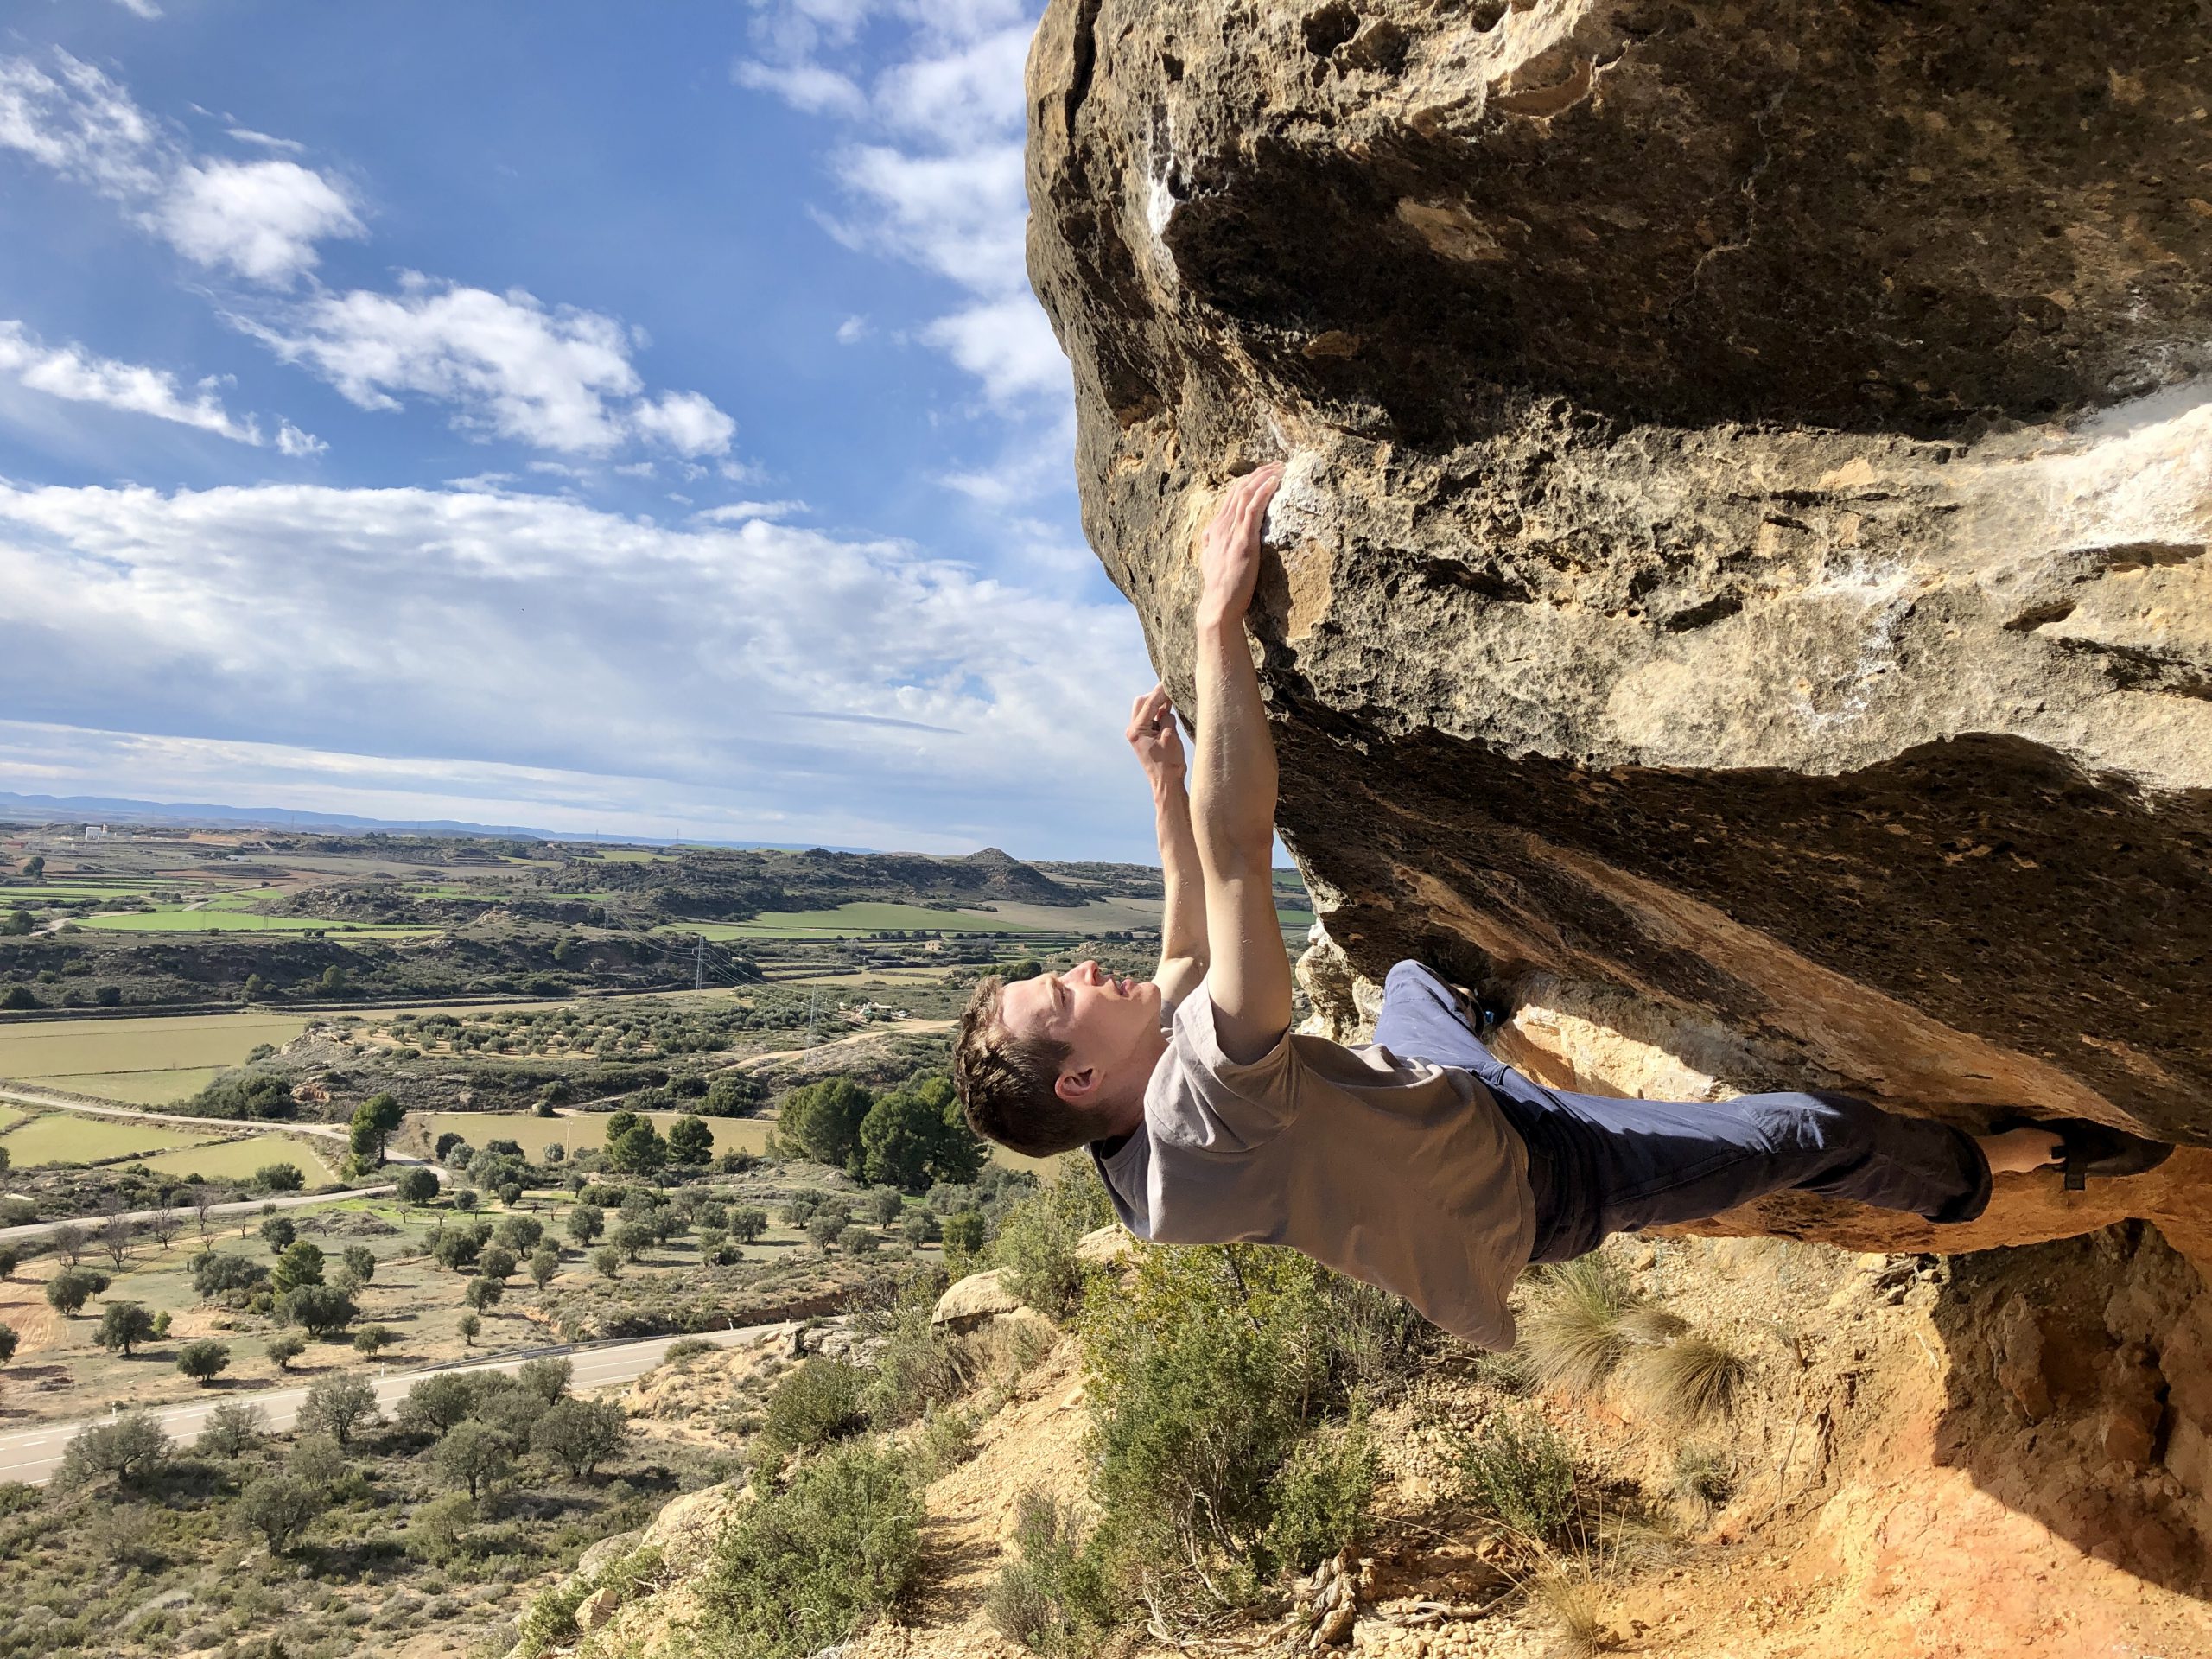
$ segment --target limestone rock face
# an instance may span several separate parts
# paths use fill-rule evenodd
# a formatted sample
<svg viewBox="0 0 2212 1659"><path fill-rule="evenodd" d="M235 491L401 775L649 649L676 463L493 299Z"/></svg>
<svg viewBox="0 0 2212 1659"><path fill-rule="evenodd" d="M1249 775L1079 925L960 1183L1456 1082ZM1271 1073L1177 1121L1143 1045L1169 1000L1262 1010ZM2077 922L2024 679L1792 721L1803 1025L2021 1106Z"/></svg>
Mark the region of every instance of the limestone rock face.
<svg viewBox="0 0 2212 1659"><path fill-rule="evenodd" d="M1253 632L1283 763L1281 820L1348 974L1376 982L1399 956L1425 956L1467 980L1537 988L1554 1028L1626 1031L1719 1090L1824 1085L1977 1128L2004 1106L2090 1116L2212 1145L2212 38L2195 4L1838 0L1688 6L1663 0L1318 0L1308 5L1052 0L1028 65L1031 276L1074 364L1084 524L1108 572L1135 606L1166 683L1187 702L1198 532L1235 473L1287 457Z"/></svg>

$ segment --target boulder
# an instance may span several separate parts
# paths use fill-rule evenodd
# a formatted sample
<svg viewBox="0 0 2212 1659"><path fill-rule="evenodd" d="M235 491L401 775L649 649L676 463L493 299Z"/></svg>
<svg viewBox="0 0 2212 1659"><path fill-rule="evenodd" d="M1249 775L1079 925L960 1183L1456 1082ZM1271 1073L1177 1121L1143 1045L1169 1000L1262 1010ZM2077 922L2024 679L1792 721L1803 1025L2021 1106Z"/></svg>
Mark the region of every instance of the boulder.
<svg viewBox="0 0 2212 1659"><path fill-rule="evenodd" d="M950 1286L941 1295L932 1313L932 1324L958 1332L974 1329L997 1317L1018 1311L1023 1305L1005 1285L1002 1269L992 1269L967 1275Z"/></svg>
<svg viewBox="0 0 2212 1659"><path fill-rule="evenodd" d="M1331 950L1307 982L1354 1029L1357 988L1408 956L1531 1004L1519 1036L1580 1086L1629 1094L1823 1086L1978 1129L2006 1108L2094 1116L2184 1144L2164 1172L2081 1196L2010 1179L1972 1239L1794 1194L1716 1224L1895 1251L2020 1242L2147 1216L2197 1262L2212 1262L2212 58L2191 6L2061 0L1790 0L1714 10L1662 0L1325 0L1281 9L1206 0L1052 0L1028 60L1030 274L1073 365L1084 524L1106 572L1134 604L1162 679L1188 706L1198 533L1234 474L1285 458L1251 632L1282 764L1280 831L1307 876Z"/></svg>

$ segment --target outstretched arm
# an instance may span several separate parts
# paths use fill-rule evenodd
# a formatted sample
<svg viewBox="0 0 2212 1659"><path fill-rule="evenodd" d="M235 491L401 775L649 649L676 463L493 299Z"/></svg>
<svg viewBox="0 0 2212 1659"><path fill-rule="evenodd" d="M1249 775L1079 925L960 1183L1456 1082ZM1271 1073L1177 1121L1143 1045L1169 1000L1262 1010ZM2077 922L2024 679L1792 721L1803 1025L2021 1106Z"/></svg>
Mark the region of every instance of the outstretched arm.
<svg viewBox="0 0 2212 1659"><path fill-rule="evenodd" d="M1150 782L1155 808L1156 833L1164 877L1165 898L1160 959L1154 978L1167 1001L1179 1001L1198 985L1209 969L1204 893L1185 785L1186 763L1168 693L1160 686L1135 701L1126 736Z"/></svg>
<svg viewBox="0 0 2212 1659"><path fill-rule="evenodd" d="M1231 1061L1251 1062L1268 1053L1287 1030L1293 1008L1291 974L1274 901L1271 861L1277 791L1276 759L1243 625L1256 578L1266 508L1281 480L1281 467L1273 463L1233 484L1206 532L1202 552L1202 592L1196 617L1197 760L1192 787L1192 812L1211 957L1208 982L1218 1041Z"/></svg>

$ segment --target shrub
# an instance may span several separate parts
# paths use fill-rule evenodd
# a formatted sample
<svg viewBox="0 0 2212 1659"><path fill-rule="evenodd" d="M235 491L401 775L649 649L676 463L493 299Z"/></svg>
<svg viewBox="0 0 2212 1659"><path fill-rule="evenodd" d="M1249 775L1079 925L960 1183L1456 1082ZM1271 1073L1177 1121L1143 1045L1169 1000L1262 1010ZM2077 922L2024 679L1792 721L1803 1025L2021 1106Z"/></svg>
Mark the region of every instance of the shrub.
<svg viewBox="0 0 2212 1659"><path fill-rule="evenodd" d="M372 1358L385 1349L396 1344L398 1334L388 1327L378 1323L360 1326L353 1334L353 1345L356 1351Z"/></svg>
<svg viewBox="0 0 2212 1659"><path fill-rule="evenodd" d="M313 1283L302 1285L278 1299L276 1307L279 1316L304 1328L310 1337L320 1338L340 1332L357 1316L358 1307L351 1297L335 1287Z"/></svg>
<svg viewBox="0 0 2212 1659"><path fill-rule="evenodd" d="M1004 1269L1007 1288L1026 1304L1057 1321L1068 1318L1083 1294L1084 1268L1075 1250L1084 1235L1114 1220L1110 1202L1095 1169L1087 1164L1065 1169L1058 1179L1015 1205L1003 1221L993 1246L993 1261Z"/></svg>
<svg viewBox="0 0 2212 1659"><path fill-rule="evenodd" d="M1020 1497L1012 1537L1016 1559L1001 1569L987 1596L987 1608L994 1625L1006 1637L1036 1652L1068 1659L1088 1654L1115 1620L1115 1601L1098 1549L1080 1537L1075 1513L1033 1489Z"/></svg>
<svg viewBox="0 0 2212 1659"><path fill-rule="evenodd" d="M1569 1262L1537 1268L1519 1325L1530 1370L1541 1387L1560 1387L1584 1397L1597 1392L1625 1353L1630 1338L1621 1328L1621 1319L1635 1302L1619 1270L1600 1252L1592 1252Z"/></svg>
<svg viewBox="0 0 2212 1659"><path fill-rule="evenodd" d="M373 1388L365 1377L334 1372L319 1378L309 1387L298 1413L297 1427L302 1433L327 1433L341 1446L348 1444L355 1429L373 1425L378 1417Z"/></svg>
<svg viewBox="0 0 2212 1659"><path fill-rule="evenodd" d="M453 1491L415 1506L409 1519L405 1548L417 1559L435 1564L446 1561L466 1552L467 1529L475 1519L475 1502L465 1493Z"/></svg>
<svg viewBox="0 0 2212 1659"><path fill-rule="evenodd" d="M661 1363L680 1365L683 1362L699 1356L718 1351L718 1344L696 1338L687 1337L678 1339L664 1351Z"/></svg>
<svg viewBox="0 0 2212 1659"><path fill-rule="evenodd" d="M1540 1543L1549 1543L1565 1535L1576 1513L1577 1469L1567 1440L1539 1418L1532 1415L1522 1419L1503 1417L1493 1421L1481 1438L1465 1449L1460 1460L1461 1480L1469 1497L1486 1513L1511 1529Z"/></svg>
<svg viewBox="0 0 2212 1659"><path fill-rule="evenodd" d="M176 1364L178 1371L206 1386L212 1383L215 1376L229 1366L231 1351L227 1344L211 1338L201 1338L184 1344L178 1352Z"/></svg>
<svg viewBox="0 0 2212 1659"><path fill-rule="evenodd" d="M537 1357L524 1362L515 1375L516 1382L521 1388L534 1395L545 1405L551 1405L560 1401L568 1394L574 1377L574 1363L566 1357Z"/></svg>
<svg viewBox="0 0 2212 1659"><path fill-rule="evenodd" d="M152 1416L140 1410L124 1414L110 1422L88 1425L70 1440L54 1478L63 1488L83 1486L110 1474L124 1483L152 1469L168 1455L172 1446L168 1437Z"/></svg>
<svg viewBox="0 0 2212 1659"><path fill-rule="evenodd" d="M1269 1554L1285 1569L1304 1573L1343 1548L1363 1542L1368 1529L1369 1509L1380 1467L1363 1412L1356 1410L1347 1423L1310 1430L1294 1447L1290 1458L1274 1480L1270 1496L1274 1510L1268 1537Z"/></svg>
<svg viewBox="0 0 2212 1659"><path fill-rule="evenodd" d="M758 1445L765 1467L794 1452L810 1451L857 1431L862 1426L861 1390L867 1380L865 1374L842 1359L817 1356L809 1358L777 1382L769 1395Z"/></svg>
<svg viewBox="0 0 2212 1659"><path fill-rule="evenodd" d="M592 1574L574 1576L535 1598L518 1623L518 1641L510 1659L537 1659L553 1647L571 1644L580 1634L574 1616L584 1600L601 1589L612 1589L618 1602L631 1599L643 1585L650 1584L660 1573L663 1557L658 1548L645 1548L625 1555Z"/></svg>
<svg viewBox="0 0 2212 1659"><path fill-rule="evenodd" d="M1126 1290L1101 1278L1086 1299L1080 1326L1092 1417L1093 1492L1105 1517L1100 1541L1115 1577L1166 1605L1248 1602L1281 1565L1281 1547L1303 1548L1318 1530L1357 1533L1365 1493L1353 1494L1367 1460L1356 1436L1336 1446L1304 1446L1319 1421L1350 1409L1367 1341L1356 1333L1372 1309L1348 1282L1292 1252L1242 1246L1145 1251ZM1300 1507L1280 1536L1273 1529L1287 1497Z"/></svg>
<svg viewBox="0 0 2212 1659"><path fill-rule="evenodd" d="M279 1371L288 1370L291 1362L305 1351L306 1341L298 1335L287 1332L271 1338L265 1346L264 1354Z"/></svg>
<svg viewBox="0 0 2212 1659"><path fill-rule="evenodd" d="M1685 1445L1678 1448L1669 1484L1675 1497L1698 1510L1712 1510L1726 1503L1732 1491L1732 1481L1726 1459L1713 1449Z"/></svg>
<svg viewBox="0 0 2212 1659"><path fill-rule="evenodd" d="M442 1434L468 1417L475 1402L475 1383L472 1375L448 1371L435 1374L415 1383L403 1399L396 1414L402 1427Z"/></svg>
<svg viewBox="0 0 2212 1659"><path fill-rule="evenodd" d="M0 1322L0 1366L11 1362L18 1347L20 1339L18 1332L10 1325Z"/></svg>
<svg viewBox="0 0 2212 1659"><path fill-rule="evenodd" d="M236 1513L241 1526L264 1537L273 1554L283 1555L324 1509L323 1495L306 1481L284 1474L264 1474L248 1484L239 1497Z"/></svg>
<svg viewBox="0 0 2212 1659"><path fill-rule="evenodd" d="M480 1330L480 1319L474 1312L467 1312L460 1315L456 1322L456 1331L462 1337L465 1345L471 1345Z"/></svg>
<svg viewBox="0 0 2212 1659"><path fill-rule="evenodd" d="M377 1266L377 1260L372 1251L365 1245L346 1246L340 1254L346 1273L350 1275L357 1286L366 1285L373 1281Z"/></svg>
<svg viewBox="0 0 2212 1659"><path fill-rule="evenodd" d="M945 1280L940 1272L927 1272L916 1274L884 1301L855 1309L855 1332L874 1349L871 1371L861 1395L861 1407L870 1423L880 1428L895 1427L959 1396L968 1383L960 1358L931 1317Z"/></svg>
<svg viewBox="0 0 2212 1659"><path fill-rule="evenodd" d="M480 1491L505 1476L512 1467L512 1455L507 1437L488 1425L471 1419L459 1423L442 1439L433 1456L439 1475L452 1485L465 1485L472 1501Z"/></svg>
<svg viewBox="0 0 2212 1659"><path fill-rule="evenodd" d="M44 1294L48 1305L66 1317L73 1317L79 1313L91 1296L105 1289L110 1282L106 1275L87 1268L70 1267L54 1274L48 1282Z"/></svg>
<svg viewBox="0 0 2212 1659"><path fill-rule="evenodd" d="M105 1349L118 1351L124 1357L129 1357L134 1346L151 1339L155 1334L155 1317L140 1303L130 1300L113 1300L105 1305L95 1339Z"/></svg>
<svg viewBox="0 0 2212 1659"><path fill-rule="evenodd" d="M194 1293L204 1300L232 1292L250 1292L269 1279L269 1269L264 1264L235 1254L205 1251L193 1257L189 1264Z"/></svg>
<svg viewBox="0 0 2212 1659"><path fill-rule="evenodd" d="M933 1479L968 1461L975 1453L975 1417L970 1412L953 1408L931 1408L925 1411L914 1437L914 1448L927 1477Z"/></svg>
<svg viewBox="0 0 2212 1659"><path fill-rule="evenodd" d="M228 1402L214 1407L208 1414L194 1449L201 1455L234 1458L257 1446L268 1433L268 1415L258 1405Z"/></svg>
<svg viewBox="0 0 2212 1659"><path fill-rule="evenodd" d="M902 1458L878 1446L861 1444L833 1449L800 1468L786 1487L742 1510L721 1542L702 1586L703 1632L712 1650L733 1659L795 1659L842 1642L868 1614L895 1606L912 1589L919 1577L922 1501Z"/></svg>
<svg viewBox="0 0 2212 1659"><path fill-rule="evenodd" d="M302 1191L305 1184L304 1176L298 1166L288 1161L278 1161L257 1168L248 1181L249 1187L257 1193L271 1193Z"/></svg>
<svg viewBox="0 0 2212 1659"><path fill-rule="evenodd" d="M564 1465L578 1479L589 1476L600 1463L619 1453L628 1436L628 1419L619 1402L567 1398L559 1401L540 1416L529 1433L531 1452Z"/></svg>

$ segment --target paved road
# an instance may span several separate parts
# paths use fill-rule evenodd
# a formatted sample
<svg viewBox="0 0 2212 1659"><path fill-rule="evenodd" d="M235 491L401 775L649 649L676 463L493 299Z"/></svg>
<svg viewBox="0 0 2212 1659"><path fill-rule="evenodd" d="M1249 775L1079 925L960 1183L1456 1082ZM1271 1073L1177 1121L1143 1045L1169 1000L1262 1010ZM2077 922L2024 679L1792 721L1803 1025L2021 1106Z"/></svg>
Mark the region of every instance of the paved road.
<svg viewBox="0 0 2212 1659"><path fill-rule="evenodd" d="M156 1410L153 1414L171 1438L184 1444L196 1437L213 1408L225 1403L252 1403L267 1412L272 1431L292 1427L308 1389L301 1387L276 1390L213 1389L203 1399ZM658 1364L668 1347L683 1337L664 1336L570 1351L563 1355L574 1366L573 1387L581 1391L626 1383ZM72 1437L86 1424L80 1421L46 1425L0 1436L0 1480L43 1484L52 1478ZM387 1371L373 1381L379 1407L389 1414L416 1382L439 1370L515 1370L531 1356L466 1365ZM723 1346L744 1345L773 1339L794 1328L789 1322L705 1333L696 1338Z"/></svg>

